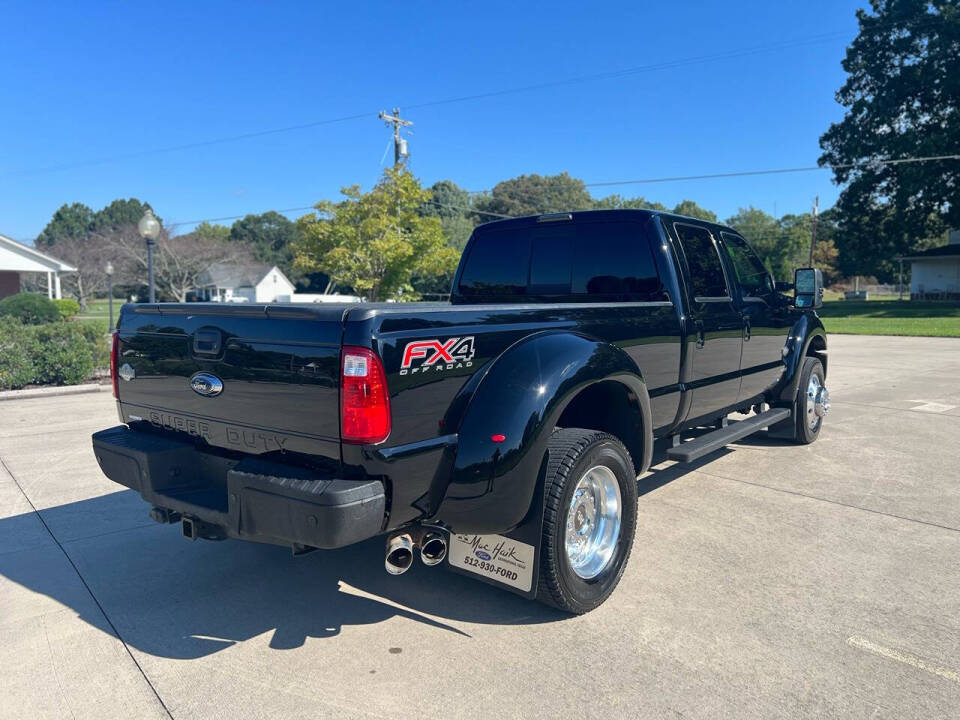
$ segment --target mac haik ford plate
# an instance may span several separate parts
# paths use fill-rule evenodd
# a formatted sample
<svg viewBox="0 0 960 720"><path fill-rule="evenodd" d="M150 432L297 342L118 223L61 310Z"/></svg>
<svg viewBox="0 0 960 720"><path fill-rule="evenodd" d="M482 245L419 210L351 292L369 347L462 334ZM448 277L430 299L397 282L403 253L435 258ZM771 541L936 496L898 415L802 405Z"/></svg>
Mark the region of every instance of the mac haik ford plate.
<svg viewBox="0 0 960 720"><path fill-rule="evenodd" d="M534 546L499 535L451 535L448 556L451 565L501 583L529 592L532 586L533 570L535 551Z"/></svg>

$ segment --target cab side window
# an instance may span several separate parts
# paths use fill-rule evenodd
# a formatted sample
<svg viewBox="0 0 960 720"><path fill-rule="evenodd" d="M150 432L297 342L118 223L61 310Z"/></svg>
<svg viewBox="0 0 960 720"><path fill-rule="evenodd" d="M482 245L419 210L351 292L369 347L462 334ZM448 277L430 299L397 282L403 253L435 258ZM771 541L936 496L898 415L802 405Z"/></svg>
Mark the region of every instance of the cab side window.
<svg viewBox="0 0 960 720"><path fill-rule="evenodd" d="M688 268L694 297L697 301L706 300L731 299L717 247L710 232L702 227L680 223L674 223L674 230L681 243Z"/></svg>
<svg viewBox="0 0 960 720"><path fill-rule="evenodd" d="M763 263L754 251L741 236L723 232L721 234L723 242L729 253L742 293L746 297L763 297L772 293L774 288L770 275Z"/></svg>

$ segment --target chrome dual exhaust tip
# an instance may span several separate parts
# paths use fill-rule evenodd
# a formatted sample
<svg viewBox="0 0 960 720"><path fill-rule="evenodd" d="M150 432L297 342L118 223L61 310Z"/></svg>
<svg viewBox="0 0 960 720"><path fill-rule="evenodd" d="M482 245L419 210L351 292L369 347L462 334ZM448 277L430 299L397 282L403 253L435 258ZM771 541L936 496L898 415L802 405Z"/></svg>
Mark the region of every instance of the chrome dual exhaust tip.
<svg viewBox="0 0 960 720"><path fill-rule="evenodd" d="M412 537L408 534L390 536L387 543L385 562L385 568L388 573L392 575L400 575L406 572L412 565L414 556L413 549L414 547Z"/></svg>
<svg viewBox="0 0 960 720"><path fill-rule="evenodd" d="M447 553L447 543L445 538L442 534L433 532L428 532L421 538L420 549L421 559L424 565L429 566L435 566L443 561Z"/></svg>
<svg viewBox="0 0 960 720"><path fill-rule="evenodd" d="M415 548L419 548L422 562L427 566L434 566L439 564L445 559L448 549L446 539L442 532L415 530L409 533L402 533L390 536L387 541L385 560L385 570L392 575L400 575L409 570L413 563Z"/></svg>

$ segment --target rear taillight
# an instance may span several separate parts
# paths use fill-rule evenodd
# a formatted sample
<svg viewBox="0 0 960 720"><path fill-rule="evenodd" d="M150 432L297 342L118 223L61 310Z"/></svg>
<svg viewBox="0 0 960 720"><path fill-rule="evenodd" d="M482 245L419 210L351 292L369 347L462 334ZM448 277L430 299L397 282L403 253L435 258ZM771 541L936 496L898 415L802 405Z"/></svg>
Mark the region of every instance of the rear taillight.
<svg viewBox="0 0 960 720"><path fill-rule="evenodd" d="M344 443L371 444L384 441L391 432L391 414L385 374L379 357L367 348L346 346L342 352L341 379L341 436Z"/></svg>
<svg viewBox="0 0 960 720"><path fill-rule="evenodd" d="M119 337L117 332L112 332L112 347L110 359L110 372L112 381L113 395L116 399L119 399L118 392L118 367Z"/></svg>

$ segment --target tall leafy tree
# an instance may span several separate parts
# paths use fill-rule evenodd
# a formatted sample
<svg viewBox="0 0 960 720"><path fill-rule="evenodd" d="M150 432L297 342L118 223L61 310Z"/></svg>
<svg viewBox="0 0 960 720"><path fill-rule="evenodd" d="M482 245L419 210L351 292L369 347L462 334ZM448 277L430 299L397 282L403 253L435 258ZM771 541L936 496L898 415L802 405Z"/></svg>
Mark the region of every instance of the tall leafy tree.
<svg viewBox="0 0 960 720"><path fill-rule="evenodd" d="M300 277L293 266L295 243L300 239L300 231L296 223L276 211L270 211L260 214L250 214L235 222L230 230L229 241L250 246L256 259L270 265L277 265L295 281Z"/></svg>
<svg viewBox="0 0 960 720"><path fill-rule="evenodd" d="M476 199L474 205L477 210L509 216L517 216L587 209L593 206L593 199L582 180L574 178L565 172L557 175L543 176L537 174L523 175L498 183L489 193ZM490 217L479 216L481 221L488 221Z"/></svg>
<svg viewBox="0 0 960 720"><path fill-rule="evenodd" d="M81 203L63 204L55 211L51 219L38 236L35 241L37 245L48 248L58 242L85 238L93 225L94 211L89 207Z"/></svg>
<svg viewBox="0 0 960 720"><path fill-rule="evenodd" d="M145 203L135 198L117 199L95 213L92 222L92 230L114 230L122 228L136 226L139 221L148 209L153 210L149 203ZM158 221L162 223L162 219L158 217Z"/></svg>
<svg viewBox="0 0 960 720"><path fill-rule="evenodd" d="M879 165L870 160L955 154L960 150L960 5L954 0L871 0L871 10L858 10L859 34L847 50L842 66L849 76L835 96L847 113L821 137L821 164L834 166L834 181L845 186L836 204L841 232L837 236L840 267L850 274L892 275L895 256L928 244L927 238L939 236L947 226L960 227L960 160Z"/></svg>
<svg viewBox="0 0 960 720"><path fill-rule="evenodd" d="M691 200L684 200L676 205L673 210L674 213L703 220L710 222L717 222L717 215L712 211L702 208L695 202Z"/></svg>
<svg viewBox="0 0 960 720"><path fill-rule="evenodd" d="M386 170L377 185L366 194L357 186L343 188L344 199L337 203L325 201L316 205L317 211L297 220L301 238L295 245L295 265L305 271L323 271L337 284L347 286L374 301L394 298L411 299L417 296L412 284L413 276L434 277L449 273L457 262L457 253L446 244L439 218L424 216L418 211L432 196L403 165Z"/></svg>
<svg viewBox="0 0 960 720"><path fill-rule="evenodd" d="M666 212L670 211L666 206L661 203L654 201L649 201L645 198L641 197L626 198L618 194L612 194L604 197L595 199L593 207L597 209L646 209Z"/></svg>
<svg viewBox="0 0 960 720"><path fill-rule="evenodd" d="M231 230L229 227L204 221L196 226L191 234L192 236L204 239L225 240L229 239Z"/></svg>
<svg viewBox="0 0 960 720"><path fill-rule="evenodd" d="M472 201L469 193L465 190L449 180L442 180L433 184L430 189L432 198L421 206L420 213L425 216L439 218L444 235L447 239L448 244L459 252L463 250L474 226L474 222L471 218Z"/></svg>

